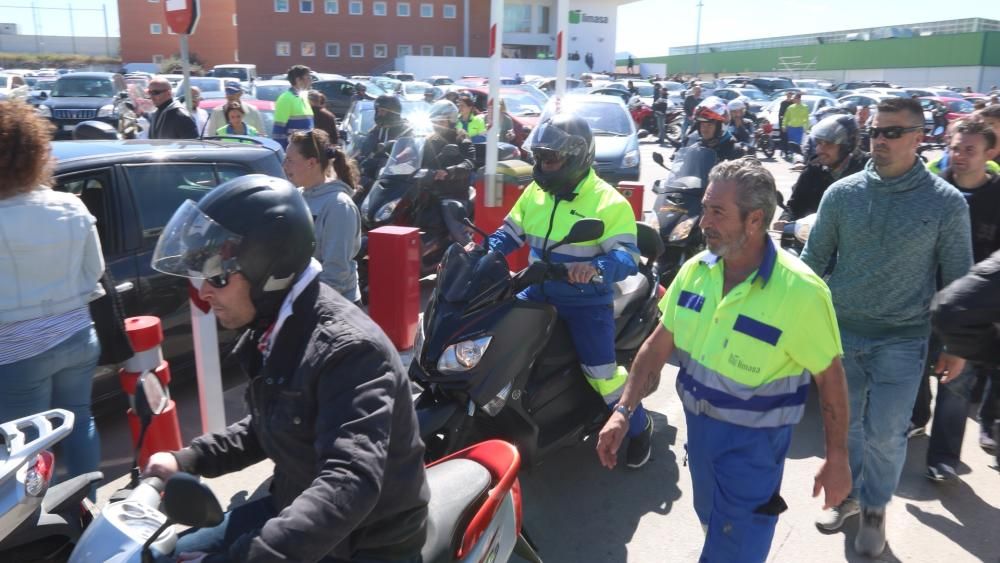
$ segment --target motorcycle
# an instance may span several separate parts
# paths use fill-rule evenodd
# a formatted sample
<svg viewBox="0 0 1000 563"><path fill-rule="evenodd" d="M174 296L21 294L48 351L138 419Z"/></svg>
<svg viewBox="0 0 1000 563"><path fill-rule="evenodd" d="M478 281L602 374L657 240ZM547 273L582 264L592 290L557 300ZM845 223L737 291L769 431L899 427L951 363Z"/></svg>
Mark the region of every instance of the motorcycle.
<svg viewBox="0 0 1000 563"><path fill-rule="evenodd" d="M652 108L643 102L637 96L632 98L628 105L628 109L637 129L643 129L653 134L658 134L658 129L655 114Z"/></svg>
<svg viewBox="0 0 1000 563"><path fill-rule="evenodd" d="M430 563L492 561L505 562L514 554L534 563L542 561L522 528L522 500L517 475L520 465L520 455L512 445L498 440L474 445L428 466L427 477L431 492L428 514L427 538L422 553L423 561ZM194 476L179 472L165 482L157 477L139 478L135 467L131 487L116 494L79 540L69 563L103 561L122 563L152 563L157 555L174 555L178 536L173 524L197 528L213 527L224 521L223 509L210 489ZM166 408L166 393L156 376L143 375L135 396L142 436L154 416Z"/></svg>
<svg viewBox="0 0 1000 563"><path fill-rule="evenodd" d="M773 126L767 118L762 118L758 121L754 131L754 152L759 151L763 152L764 156L769 159L773 157L775 150L773 135Z"/></svg>
<svg viewBox="0 0 1000 563"><path fill-rule="evenodd" d="M652 190L656 195L654 206L655 222L665 248L659 262L660 283L667 288L683 264L690 258L705 248L705 242L698 224L702 210L702 199L707 188L709 172L716 162L716 152L699 144L695 144L680 149L674 154L672 166L668 169L661 154L653 152L653 160L671 173L666 179L655 181Z"/></svg>
<svg viewBox="0 0 1000 563"><path fill-rule="evenodd" d="M420 390L415 404L429 459L434 459L481 440L499 438L514 443L529 465L561 448L575 444L599 429L610 415L607 405L586 381L567 328L553 305L518 299L517 295L529 286L551 279L567 280L566 265L550 263L551 252L566 244L599 239L603 233L603 222L597 219L579 219L564 239L549 247L541 259L513 275L503 254L478 248L468 253L461 244L452 245L443 257L434 289L418 332L409 374ZM614 285L615 343L617 364L629 367L640 345L653 330L659 318L657 303L664 290L657 282L656 259L664 248L655 229L638 222L637 244L642 258L638 273ZM470 220L467 225L486 237Z"/></svg>
<svg viewBox="0 0 1000 563"><path fill-rule="evenodd" d="M681 108L671 107L669 101L664 98L660 98L653 104L654 116L653 123L656 124L655 116L658 112L663 114L664 129L663 136L674 148L680 147L683 134L682 128L684 119L683 111ZM658 126L650 130L650 132L659 136Z"/></svg>
<svg viewBox="0 0 1000 563"><path fill-rule="evenodd" d="M50 448L63 439L72 431L74 414L62 409L53 409L0 424L4 446L0 451L0 559L8 563L39 561L65 560L71 548L94 517L93 506L86 497L93 484L103 479L103 473L93 472L50 486L54 472L55 458Z"/></svg>

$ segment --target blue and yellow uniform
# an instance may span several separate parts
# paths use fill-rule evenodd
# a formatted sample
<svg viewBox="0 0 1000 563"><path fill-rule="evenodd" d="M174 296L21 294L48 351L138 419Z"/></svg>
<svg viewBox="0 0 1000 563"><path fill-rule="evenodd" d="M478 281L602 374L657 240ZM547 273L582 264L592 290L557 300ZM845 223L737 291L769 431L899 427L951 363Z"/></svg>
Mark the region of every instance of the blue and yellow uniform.
<svg viewBox="0 0 1000 563"><path fill-rule="evenodd" d="M766 561L778 515L786 508L779 494L784 462L794 425L802 418L811 377L827 369L843 352L829 288L810 268L793 256L777 249L772 241L766 241L764 258L758 270L724 295L724 261L706 250L684 264L660 303L663 325L673 336L680 369L675 387L685 407L688 430L688 450L696 512L708 532L700 561Z"/></svg>
<svg viewBox="0 0 1000 563"><path fill-rule="evenodd" d="M271 138L287 149L288 138L295 130L310 130L314 128L313 113L305 92L299 92L291 88L279 96L275 103L274 123Z"/></svg>
<svg viewBox="0 0 1000 563"><path fill-rule="evenodd" d="M530 262L540 261L546 249L565 237L576 222L584 218L600 218L604 224L604 233L600 239L561 246L550 254L550 263L591 262L603 278L602 282L572 285L565 281L549 281L529 287L519 297L553 304L567 324L584 372L591 386L602 395L609 406L615 404L621 395L628 372L616 364L614 343L615 329L613 313L614 283L636 273L639 253L636 241L636 225L632 208L625 198L591 169L570 194L557 196L544 190L534 182L526 188L505 219L502 228L489 237L488 244L491 249L507 254L526 244L530 247ZM645 412L640 408L632 416L630 435L640 432L646 427Z"/></svg>

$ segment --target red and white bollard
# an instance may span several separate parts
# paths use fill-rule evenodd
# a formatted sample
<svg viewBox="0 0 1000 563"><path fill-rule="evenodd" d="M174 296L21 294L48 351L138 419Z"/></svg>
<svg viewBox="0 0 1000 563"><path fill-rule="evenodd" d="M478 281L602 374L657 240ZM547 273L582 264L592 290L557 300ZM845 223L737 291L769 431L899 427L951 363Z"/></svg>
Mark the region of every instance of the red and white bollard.
<svg viewBox="0 0 1000 563"><path fill-rule="evenodd" d="M643 217L644 184L640 182L620 181L617 187L618 191L627 199L632 207L636 220L641 221Z"/></svg>
<svg viewBox="0 0 1000 563"><path fill-rule="evenodd" d="M139 377L145 373L153 373L166 389L170 381L169 363L164 360L161 347L164 338L160 319L152 316L142 316L125 319L126 332L132 345L135 355L124 364L119 373L120 383L129 397L130 407L127 414L132 436L133 448L137 443L140 431L140 422L134 410L134 396ZM171 398L165 411L153 418L145 436L143 446L139 455L139 467L144 467L150 455L155 452L176 450L182 447L181 437L175 402Z"/></svg>
<svg viewBox="0 0 1000 563"><path fill-rule="evenodd" d="M369 315L382 329L399 351L414 347L421 304L419 281L421 268L421 245L419 229L396 226L384 226L370 231L368 242L369 266Z"/></svg>

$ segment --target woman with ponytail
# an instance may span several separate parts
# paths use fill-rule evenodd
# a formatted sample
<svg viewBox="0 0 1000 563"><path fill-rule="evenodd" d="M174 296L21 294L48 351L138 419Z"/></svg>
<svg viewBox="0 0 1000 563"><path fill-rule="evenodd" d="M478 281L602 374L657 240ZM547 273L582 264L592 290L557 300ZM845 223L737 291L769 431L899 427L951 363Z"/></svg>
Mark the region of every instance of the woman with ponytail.
<svg viewBox="0 0 1000 563"><path fill-rule="evenodd" d="M289 138L284 165L284 169L288 179L300 188L314 218L316 237L315 257L321 262L323 269L320 279L342 294L349 301L360 303L361 295L358 285L357 266L355 258L361 247L361 220L359 211L352 198L357 187L359 176L356 163L339 148L331 144L329 136L324 130L295 131Z"/></svg>

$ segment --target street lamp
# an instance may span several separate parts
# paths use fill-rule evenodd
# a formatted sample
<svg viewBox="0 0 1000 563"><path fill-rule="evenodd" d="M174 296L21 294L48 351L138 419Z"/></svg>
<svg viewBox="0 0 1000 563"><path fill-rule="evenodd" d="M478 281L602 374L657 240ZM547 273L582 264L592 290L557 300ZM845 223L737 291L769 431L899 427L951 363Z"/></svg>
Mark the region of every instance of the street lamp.
<svg viewBox="0 0 1000 563"><path fill-rule="evenodd" d="M701 17L703 4L703 0L699 0L696 6L698 11L697 14L696 35L695 56L694 63L696 76L700 74L699 56L700 46L700 39Z"/></svg>

